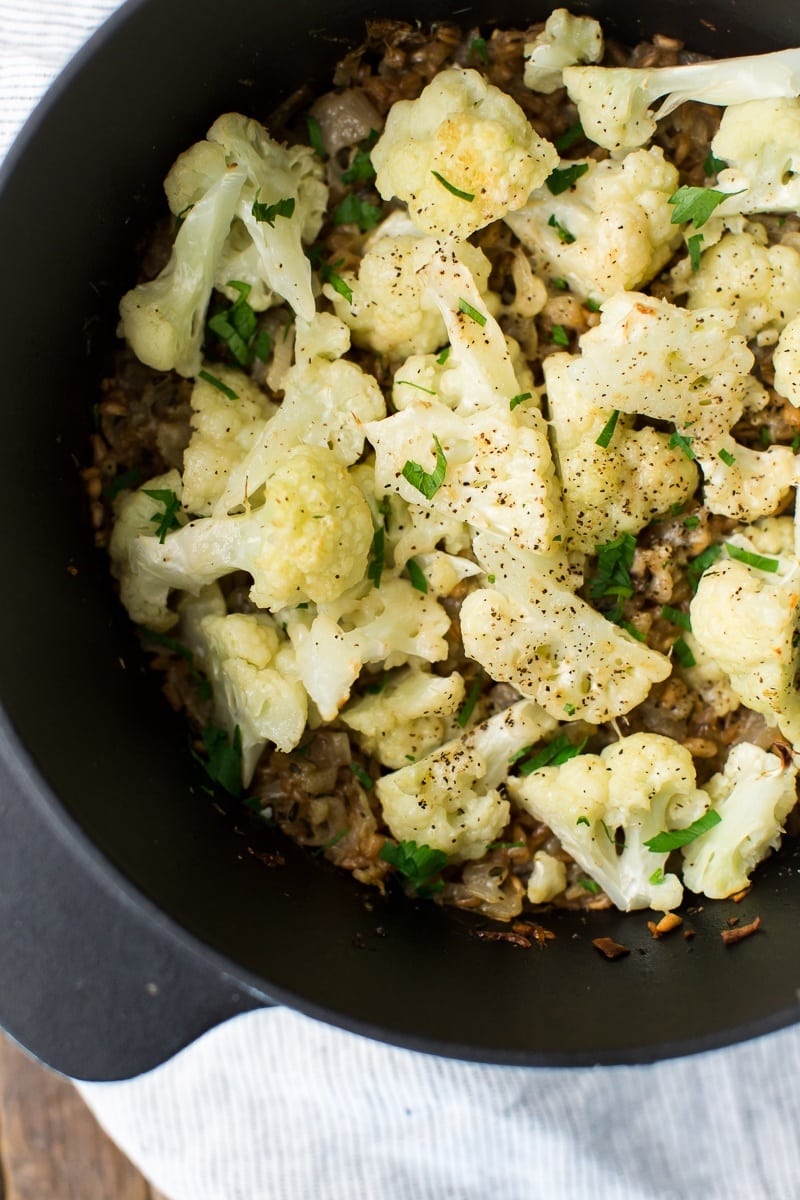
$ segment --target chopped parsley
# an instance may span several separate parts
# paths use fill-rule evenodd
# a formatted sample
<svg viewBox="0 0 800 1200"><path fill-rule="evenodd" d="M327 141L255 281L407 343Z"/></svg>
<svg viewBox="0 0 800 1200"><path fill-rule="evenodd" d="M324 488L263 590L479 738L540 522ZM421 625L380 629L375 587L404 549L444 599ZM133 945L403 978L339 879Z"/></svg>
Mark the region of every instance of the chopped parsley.
<svg viewBox="0 0 800 1200"><path fill-rule="evenodd" d="M419 592L424 593L428 593L428 585L424 574L418 563L413 558L406 561L406 568L413 587Z"/></svg>
<svg viewBox="0 0 800 1200"><path fill-rule="evenodd" d="M475 198L474 194L458 188L438 172L432 169L432 174L436 179L445 189L458 198L471 203Z"/></svg>
<svg viewBox="0 0 800 1200"><path fill-rule="evenodd" d="M553 286L560 290L564 291L569 290L569 284L565 278L560 277L553 280Z"/></svg>
<svg viewBox="0 0 800 1200"><path fill-rule="evenodd" d="M582 826L590 827L590 823L589 818L583 815L578 818L576 822L576 826Z"/></svg>
<svg viewBox="0 0 800 1200"><path fill-rule="evenodd" d="M385 531L382 525L374 531L370 560L367 571L367 577L375 587L380 587L382 573L384 568L385 546Z"/></svg>
<svg viewBox="0 0 800 1200"><path fill-rule="evenodd" d="M343 264L343 259L338 260L332 264L327 264L322 257L322 251L320 247L314 246L305 251L313 267L319 271L320 278L323 283L330 283L334 290L345 298L348 303L352 303L353 293L349 285L336 273L336 269Z"/></svg>
<svg viewBox="0 0 800 1200"><path fill-rule="evenodd" d="M374 780L360 764L352 762L348 765L352 773L357 780L366 790L370 790L374 784Z"/></svg>
<svg viewBox="0 0 800 1200"><path fill-rule="evenodd" d="M592 878L584 877L577 880L578 884L585 890L591 894L598 894L601 890L600 886Z"/></svg>
<svg viewBox="0 0 800 1200"><path fill-rule="evenodd" d="M579 120L572 125L563 133L554 139L554 146L561 154L568 150L584 136L584 131Z"/></svg>
<svg viewBox="0 0 800 1200"><path fill-rule="evenodd" d="M726 449L723 448L718 451L718 457L728 466L732 466L735 464L736 460L735 456Z"/></svg>
<svg viewBox="0 0 800 1200"><path fill-rule="evenodd" d="M331 220L333 225L356 224L362 232L367 232L380 222L382 214L380 207L350 192L339 204L333 212Z"/></svg>
<svg viewBox="0 0 800 1200"><path fill-rule="evenodd" d="M359 149L355 152L350 167L341 176L342 182L348 184L372 182L375 178L376 173L371 160L370 151L380 136L376 130L371 130L368 136L360 144Z"/></svg>
<svg viewBox="0 0 800 1200"><path fill-rule="evenodd" d="M663 867L659 867L649 877L648 881L652 886L657 886L663 883L665 879L665 875Z"/></svg>
<svg viewBox="0 0 800 1200"><path fill-rule="evenodd" d="M563 347L569 347L569 336L563 325L559 324L553 324L551 331L551 336L553 343Z"/></svg>
<svg viewBox="0 0 800 1200"><path fill-rule="evenodd" d="M437 365L443 366L447 361L451 352L451 347L449 344L440 352L436 359Z"/></svg>
<svg viewBox="0 0 800 1200"><path fill-rule="evenodd" d="M562 244L571 244L575 242L575 236L568 231L557 219L555 214L551 214L547 224L551 227L554 228Z"/></svg>
<svg viewBox="0 0 800 1200"><path fill-rule="evenodd" d="M592 312L599 312L601 308L601 302L590 297L585 300L585 305L587 309Z"/></svg>
<svg viewBox="0 0 800 1200"><path fill-rule="evenodd" d="M546 766L559 766L582 753L588 739L584 738L580 743L574 745L564 733L560 733L551 742L520 762L519 770L521 774L526 776ZM528 754L526 749L522 754Z"/></svg>
<svg viewBox="0 0 800 1200"><path fill-rule="evenodd" d="M545 181L548 190L554 195L559 195L571 188L579 178L589 170L588 163L575 163L565 168L555 168Z"/></svg>
<svg viewBox="0 0 800 1200"><path fill-rule="evenodd" d="M158 503L164 506L163 511L154 513L150 519L156 526L156 532L160 545L164 543L167 533L180 527L178 515L181 510L181 504L175 492L169 489L142 489L143 493Z"/></svg>
<svg viewBox="0 0 800 1200"><path fill-rule="evenodd" d="M217 312L208 320L208 329L227 345L229 351L240 366L246 368L251 367L254 357L267 362L271 351L271 338L267 331L257 332L257 317L249 302L251 285L237 280L231 280L226 284L238 293L236 300L226 309Z"/></svg>
<svg viewBox="0 0 800 1200"><path fill-rule="evenodd" d="M699 555L688 563L687 568L687 576L694 592L702 575L719 557L721 553L721 546L717 544L711 544Z"/></svg>
<svg viewBox="0 0 800 1200"><path fill-rule="evenodd" d="M403 477L427 499L431 499L438 492L444 481L446 473L447 461L443 450L438 438L434 435L433 441L436 454L436 464L433 472L428 472L419 464L410 460L405 463L402 470Z"/></svg>
<svg viewBox="0 0 800 1200"><path fill-rule="evenodd" d="M673 644L673 648L676 657L680 665L685 668L689 668L696 665L696 661L690 647L687 643L684 638L680 637Z"/></svg>
<svg viewBox="0 0 800 1200"><path fill-rule="evenodd" d="M687 529L692 530L696 528L700 525L700 518L696 515L690 515L685 517L683 523Z"/></svg>
<svg viewBox="0 0 800 1200"><path fill-rule="evenodd" d="M762 571L773 573L777 572L779 568L779 560L742 549L730 543L726 543L726 548L730 557Z"/></svg>
<svg viewBox="0 0 800 1200"><path fill-rule="evenodd" d="M771 445L772 441L771 431L769 425L762 425L759 429L759 439L762 446L767 448Z"/></svg>
<svg viewBox="0 0 800 1200"><path fill-rule="evenodd" d="M434 390L427 388L420 384L412 381L400 380L396 380L396 385L408 386L421 391L429 395L435 396L437 394Z"/></svg>
<svg viewBox="0 0 800 1200"><path fill-rule="evenodd" d="M472 54L486 65L489 64L488 46L485 38L481 37L476 37L470 42L469 51Z"/></svg>
<svg viewBox="0 0 800 1200"><path fill-rule="evenodd" d="M791 446L793 453L797 454L800 449L800 434L795 434L792 439Z"/></svg>
<svg viewBox="0 0 800 1200"><path fill-rule="evenodd" d="M632 596L634 591L630 573L636 546L636 539L630 533L624 533L612 541L597 546L597 570L589 585L589 593L592 599L599 602L610 599L615 602L610 606L599 604L605 616L613 622L619 624L622 617L622 602Z"/></svg>
<svg viewBox="0 0 800 1200"><path fill-rule="evenodd" d="M267 223L270 227L274 227L276 219L280 217L289 219L293 216L295 209L295 199L291 197L283 198L272 204L263 203L259 200L260 188L251 207L252 216L260 223Z"/></svg>
<svg viewBox="0 0 800 1200"><path fill-rule="evenodd" d="M487 320L486 316L481 313L465 300L459 297L458 306L458 311L468 316L483 328L486 324Z"/></svg>
<svg viewBox="0 0 800 1200"><path fill-rule="evenodd" d="M306 114L306 122L309 142L313 150L322 161L326 161L328 156L325 150L321 129L318 121L312 114Z"/></svg>
<svg viewBox="0 0 800 1200"><path fill-rule="evenodd" d="M185 661L196 684L199 699L204 700L211 699L211 685L196 665L195 657L192 651L178 640L143 626L138 626L139 632L146 641L180 656Z"/></svg>
<svg viewBox="0 0 800 1200"><path fill-rule="evenodd" d="M667 200L674 208L670 223L676 224L691 221L695 229L699 229L707 221L718 206L731 196L739 193L729 193L710 188L682 186Z"/></svg>
<svg viewBox="0 0 800 1200"><path fill-rule="evenodd" d="M603 448L608 448L616 428L620 413L619 410L614 410L597 439L595 444Z"/></svg>
<svg viewBox="0 0 800 1200"><path fill-rule="evenodd" d="M577 710L575 705L567 701L564 706L565 713L569 716L574 716Z"/></svg>
<svg viewBox="0 0 800 1200"><path fill-rule="evenodd" d="M413 841L402 841L397 844L386 840L381 848L379 855L380 859L388 863L405 878L420 896L425 897L441 891L444 886L442 880L435 880L435 876L447 865L448 858L445 853L423 844L419 845Z"/></svg>
<svg viewBox="0 0 800 1200"><path fill-rule="evenodd" d="M727 167L727 163L714 155L710 149L703 164L704 173L708 176L718 173Z"/></svg>
<svg viewBox="0 0 800 1200"><path fill-rule="evenodd" d="M483 686L484 678L482 670L479 669L473 680L468 693L463 703L456 716L456 721L460 728L465 728L472 715Z"/></svg>
<svg viewBox="0 0 800 1200"><path fill-rule="evenodd" d="M691 631L691 622L689 614L665 604L661 610L661 614L665 619L689 632Z"/></svg>
<svg viewBox="0 0 800 1200"><path fill-rule="evenodd" d="M692 444L693 438L680 433L676 428L669 441L669 447L672 449L680 449L688 459L694 460L696 456L692 448Z"/></svg>
<svg viewBox="0 0 800 1200"><path fill-rule="evenodd" d="M104 489L107 496L114 499L121 491L135 487L142 481L142 475L140 470L135 467L117 476L108 483Z"/></svg>
<svg viewBox="0 0 800 1200"><path fill-rule="evenodd" d="M214 726L207 726L203 731L202 736L206 757L194 756L203 767L211 779L235 797L240 797L242 789L242 753L241 730L237 724L231 742L226 731Z"/></svg>
<svg viewBox="0 0 800 1200"><path fill-rule="evenodd" d="M697 233L687 238L687 248L692 269L695 273L699 270L702 250L702 244L705 236L701 233Z"/></svg>
<svg viewBox="0 0 800 1200"><path fill-rule="evenodd" d="M238 398L238 394L221 380L216 376L204 369L199 372L199 378L210 384L228 398L234 400Z"/></svg>
<svg viewBox="0 0 800 1200"><path fill-rule="evenodd" d="M686 828L669 831L664 831L651 838L644 843L651 852L664 853L680 848L690 843L720 823L721 818L715 810L709 809L706 813Z"/></svg>
<svg viewBox="0 0 800 1200"><path fill-rule="evenodd" d="M511 398L509 405L510 410L512 411L520 404L532 398L532 393L528 392L518 394Z"/></svg>

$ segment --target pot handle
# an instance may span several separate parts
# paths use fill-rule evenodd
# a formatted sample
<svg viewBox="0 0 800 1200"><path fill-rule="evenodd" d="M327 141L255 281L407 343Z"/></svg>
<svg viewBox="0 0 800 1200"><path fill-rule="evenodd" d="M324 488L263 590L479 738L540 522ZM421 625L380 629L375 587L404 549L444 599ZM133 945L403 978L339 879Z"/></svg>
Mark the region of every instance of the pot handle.
<svg viewBox="0 0 800 1200"><path fill-rule="evenodd" d="M19 761L19 746L13 766L9 762L12 734L0 725L0 1024L21 1046L45 1064L70 1077L88 1081L108 1081L129 1078L157 1066L212 1027L236 1015L271 1003L262 994L253 994L147 913L148 901L138 904L96 864L92 847L87 848L45 798L46 788L21 787L25 767Z"/></svg>

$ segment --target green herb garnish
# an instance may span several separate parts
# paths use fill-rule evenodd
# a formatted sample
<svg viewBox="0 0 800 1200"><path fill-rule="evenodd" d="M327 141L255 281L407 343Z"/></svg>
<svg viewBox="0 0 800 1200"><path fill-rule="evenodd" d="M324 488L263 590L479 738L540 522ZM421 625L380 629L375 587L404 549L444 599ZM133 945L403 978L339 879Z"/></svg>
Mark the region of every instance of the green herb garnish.
<svg viewBox="0 0 800 1200"><path fill-rule="evenodd" d="M421 568L417 562L413 559L409 559L406 563L406 568L413 587L418 591L422 593L427 593L428 589L427 581Z"/></svg>
<svg viewBox="0 0 800 1200"><path fill-rule="evenodd" d="M599 312L601 308L601 302L590 297L585 300L585 305L589 311L594 312Z"/></svg>
<svg viewBox="0 0 800 1200"><path fill-rule="evenodd" d="M705 236L701 233L696 233L688 238L687 243L687 248L692 269L695 273L699 270L702 250L701 247Z"/></svg>
<svg viewBox="0 0 800 1200"><path fill-rule="evenodd" d="M367 232L380 222L382 214L380 207L350 192L340 203L333 212L331 220L333 225L356 224L362 232Z"/></svg>
<svg viewBox="0 0 800 1200"><path fill-rule="evenodd" d="M367 571L367 576L375 587L379 587L384 566L385 546L385 531L382 525L374 531L370 560Z"/></svg>
<svg viewBox="0 0 800 1200"><path fill-rule="evenodd" d="M716 174L727 167L727 163L714 155L713 151L709 150L703 164L704 173L708 176Z"/></svg>
<svg viewBox="0 0 800 1200"><path fill-rule="evenodd" d="M571 188L579 178L589 170L588 163L575 163L567 168L555 168L544 182L552 195L559 195Z"/></svg>
<svg viewBox="0 0 800 1200"><path fill-rule="evenodd" d="M141 471L137 468L133 468L119 475L118 475L109 482L104 489L107 496L113 499L122 491L136 487L142 481L142 476Z"/></svg>
<svg viewBox="0 0 800 1200"><path fill-rule="evenodd" d="M670 223L677 224L690 221L697 230L705 223L720 204L731 196L739 193L729 193L710 188L682 186L667 200L674 208Z"/></svg>
<svg viewBox="0 0 800 1200"><path fill-rule="evenodd" d="M567 701L564 706L565 713L569 716L574 716L577 710L575 705Z"/></svg>
<svg viewBox="0 0 800 1200"><path fill-rule="evenodd" d="M430 473L424 470L420 464L410 460L406 462L402 470L403 477L427 499L431 499L441 487L445 478L447 463L446 458L438 438L434 435L433 441L436 454L436 463L434 471Z"/></svg>
<svg viewBox="0 0 800 1200"><path fill-rule="evenodd" d="M690 843L720 823L721 818L715 810L711 809L686 828L669 831L664 831L644 842L645 846L651 851L657 853L665 853L682 847Z"/></svg>
<svg viewBox="0 0 800 1200"><path fill-rule="evenodd" d="M474 194L458 188L450 182L438 172L432 169L432 174L443 187L456 197L468 202L472 202L475 198Z"/></svg>
<svg viewBox="0 0 800 1200"><path fill-rule="evenodd" d="M481 37L476 37L470 43L469 52L482 61L485 65L489 64L488 46L485 38Z"/></svg>
<svg viewBox="0 0 800 1200"><path fill-rule="evenodd" d="M266 362L271 351L271 338L265 330L257 334L257 316L249 303L250 285L239 280L229 280L227 286L238 291L237 299L226 309L216 312L208 321L209 330L224 342L239 365L246 368L251 366L254 356Z"/></svg>
<svg viewBox="0 0 800 1200"><path fill-rule="evenodd" d="M377 131L371 130L368 136L360 143L360 147L354 155L350 167L341 176L342 182L347 184L372 182L375 178L376 173L370 157L370 152L380 136Z"/></svg>
<svg viewBox="0 0 800 1200"><path fill-rule="evenodd" d="M568 150L584 136L584 131L579 120L573 124L563 133L553 140L553 144L560 154Z"/></svg>
<svg viewBox="0 0 800 1200"><path fill-rule="evenodd" d="M421 897L429 896L441 891L444 885L441 880L436 881L434 877L447 865L448 858L445 853L425 845L419 845L413 841L402 841L397 844L385 840L378 857L394 867L410 884Z"/></svg>
<svg viewBox="0 0 800 1200"><path fill-rule="evenodd" d="M718 451L718 457L728 466L732 466L735 464L736 460L735 456L726 449L723 448Z"/></svg>
<svg viewBox="0 0 800 1200"><path fill-rule="evenodd" d="M554 324L551 329L551 336L553 343L565 347L569 347L569 337L563 325L558 324Z"/></svg>
<svg viewBox="0 0 800 1200"><path fill-rule="evenodd" d="M695 591L702 575L719 557L721 553L721 546L717 544L712 544L705 549L702 553L688 563L687 568L687 576L690 582L693 591Z"/></svg>
<svg viewBox="0 0 800 1200"><path fill-rule="evenodd" d="M482 327L486 325L487 317L480 312L465 300L459 297L458 306L458 311L468 316Z"/></svg>
<svg viewBox="0 0 800 1200"><path fill-rule="evenodd" d="M664 605L661 610L661 615L672 623L682 628L687 631L691 631L691 625L690 616L686 613L670 606Z"/></svg>
<svg viewBox="0 0 800 1200"><path fill-rule="evenodd" d="M577 880L578 883L583 889L592 894L598 894L601 890L600 886L593 879L586 877Z"/></svg>
<svg viewBox="0 0 800 1200"><path fill-rule="evenodd" d="M779 568L779 560L742 549L730 543L726 543L726 547L729 557L751 566L759 570L771 573L777 572Z"/></svg>
<svg viewBox="0 0 800 1200"><path fill-rule="evenodd" d="M669 447L672 449L680 449L688 459L692 460L696 457L691 444L694 438L681 434L676 428L669 441Z"/></svg>
<svg viewBox="0 0 800 1200"><path fill-rule="evenodd" d="M597 560L597 571L589 585L589 594L593 600L602 601L613 598L615 602L610 608L600 605L606 617L613 622L619 624L622 617L622 602L633 595L633 586L630 575L637 540L630 534L624 532L616 540L596 546Z"/></svg>
<svg viewBox="0 0 800 1200"><path fill-rule="evenodd" d="M507 850L527 847L524 841L509 842L497 841L488 844L486 848L489 851L497 849L505 849Z"/></svg>
<svg viewBox="0 0 800 1200"><path fill-rule="evenodd" d="M590 828L590 823L589 818L583 815L578 818L576 822L576 826L582 825Z"/></svg>
<svg viewBox="0 0 800 1200"><path fill-rule="evenodd" d="M325 150L321 129L318 121L312 114L306 114L306 122L309 142L313 150L322 161L326 161L328 156Z"/></svg>
<svg viewBox="0 0 800 1200"><path fill-rule="evenodd" d="M684 638L680 637L673 644L673 648L676 657L680 665L685 668L689 668L696 665L696 661L690 647L687 643Z"/></svg>
<svg viewBox="0 0 800 1200"><path fill-rule="evenodd" d="M220 785L234 797L240 797L242 789L242 754L241 731L237 724L231 742L226 731L214 726L208 726L203 730L202 737L205 750L205 757L195 756L212 780Z"/></svg>
<svg viewBox="0 0 800 1200"><path fill-rule="evenodd" d="M659 867L649 877L648 881L652 886L657 886L663 883L665 879L665 875L663 867Z"/></svg>
<svg viewBox="0 0 800 1200"><path fill-rule="evenodd" d="M436 360L437 365L444 365L447 361L451 352L451 346L447 345L440 353L437 357Z"/></svg>
<svg viewBox="0 0 800 1200"><path fill-rule="evenodd" d="M374 785L374 780L359 763L351 762L349 766L352 773L357 780L366 790L370 790Z"/></svg>
<svg viewBox="0 0 800 1200"><path fill-rule="evenodd" d="M520 393L510 399L509 406L510 410L512 411L520 404L532 398L532 393L528 392Z"/></svg>
<svg viewBox="0 0 800 1200"><path fill-rule="evenodd" d="M347 826L329 839L315 848L313 852L316 856L320 856L327 850L338 844L350 831L350 826ZM354 770L355 764L351 764L351 770ZM366 777L370 779L370 786L373 782L369 776Z"/></svg>
<svg viewBox="0 0 800 1200"><path fill-rule="evenodd" d="M227 397L234 400L238 398L237 393L216 376L205 370L199 371L199 378L210 384Z"/></svg>
<svg viewBox="0 0 800 1200"><path fill-rule="evenodd" d="M456 721L460 728L465 728L472 715L483 686L484 678L482 670L479 670L472 681L469 691L463 703L456 716Z"/></svg>
<svg viewBox="0 0 800 1200"><path fill-rule="evenodd" d="M574 745L564 733L560 733L549 743L521 762L519 768L521 774L526 776L546 766L559 766L582 753L588 739L584 738L580 743Z"/></svg>
<svg viewBox="0 0 800 1200"><path fill-rule="evenodd" d="M291 197L283 198L272 204L263 203L259 200L260 188L253 202L251 210L253 216L258 222L267 224L273 228L276 220L279 216L290 220L295 210L295 199Z"/></svg>
<svg viewBox="0 0 800 1200"><path fill-rule="evenodd" d="M566 244L571 244L575 242L575 236L565 229L556 218L555 214L552 214L548 221L548 225L555 229L561 243Z"/></svg>
<svg viewBox="0 0 800 1200"><path fill-rule="evenodd" d="M158 503L163 504L163 512L153 514L150 519L156 526L156 531L160 545L164 543L167 534L171 531L181 527L178 515L181 510L180 502L175 492L169 489L142 489L143 493Z"/></svg>
<svg viewBox="0 0 800 1200"><path fill-rule="evenodd" d="M427 388L422 385L412 381L400 380L395 380L395 386L408 386L421 391L429 395L435 396L437 394L434 390Z"/></svg>
<svg viewBox="0 0 800 1200"><path fill-rule="evenodd" d="M684 518L684 524L686 528L692 530L696 528L700 525L700 518L696 515L689 515Z"/></svg>
<svg viewBox="0 0 800 1200"><path fill-rule="evenodd" d="M619 410L614 410L597 439L595 444L603 448L608 448L614 434L619 417Z"/></svg>
<svg viewBox="0 0 800 1200"><path fill-rule="evenodd" d="M182 643L162 633L157 632L144 626L139 626L138 629L143 639L179 656L186 661L191 674L197 685L198 697L202 700L208 700L211 695L211 685L196 665L195 657L192 651Z"/></svg>

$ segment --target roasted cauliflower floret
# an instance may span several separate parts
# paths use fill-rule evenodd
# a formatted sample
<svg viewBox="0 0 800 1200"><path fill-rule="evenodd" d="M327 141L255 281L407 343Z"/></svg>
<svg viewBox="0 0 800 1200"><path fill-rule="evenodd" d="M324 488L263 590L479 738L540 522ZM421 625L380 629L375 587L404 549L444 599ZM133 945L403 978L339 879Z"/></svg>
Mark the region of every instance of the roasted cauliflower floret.
<svg viewBox="0 0 800 1200"><path fill-rule="evenodd" d="M781 334L773 354L774 376L774 386L777 393L796 407L800 407L800 316L796 316L786 325Z"/></svg>
<svg viewBox="0 0 800 1200"><path fill-rule="evenodd" d="M583 167L583 172L567 190L554 194L547 184L532 193L524 207L508 214L505 220L530 253L534 269L549 278L565 280L577 295L601 301L621 291L635 289L649 282L671 257L681 240L680 231L671 222L673 210L667 202L678 186L678 172L658 147L633 152L620 162L588 160L565 164L565 168Z"/></svg>
<svg viewBox="0 0 800 1200"><path fill-rule="evenodd" d="M156 491L172 493L180 500L181 494L181 477L175 469L154 478L137 490L122 492L115 502L114 522L109 548L112 573L119 582L120 598L132 621L158 632L166 632L178 622L178 614L168 608L169 584L162 579L159 574L150 572L136 560L135 547L140 541L152 542L157 550L160 546L156 533L158 516L165 512L164 503L146 493Z"/></svg>
<svg viewBox="0 0 800 1200"><path fill-rule="evenodd" d="M484 80L477 71L452 68L440 72L415 101L397 101L390 109L383 134L371 151L378 191L386 201L395 196L407 203L411 217L420 229L437 237L463 238L524 204L531 191L542 184L559 159L554 147L535 133L521 109L512 98Z"/></svg>
<svg viewBox="0 0 800 1200"><path fill-rule="evenodd" d="M689 750L661 734L633 734L605 748L600 755L581 754L558 766L544 766L525 777L509 779L508 790L515 802L551 828L564 848L622 911L649 907L665 912L681 903L683 889L677 875L665 872L669 852L652 851L645 843L665 831L688 826L709 806L705 793L696 788L694 767Z"/></svg>
<svg viewBox="0 0 800 1200"><path fill-rule="evenodd" d="M749 232L729 233L703 254L698 271L687 274L687 308L692 309L718 307L732 308L737 313L735 331L749 339L768 327L780 331L800 310L800 253L789 245L762 245Z"/></svg>
<svg viewBox="0 0 800 1200"><path fill-rule="evenodd" d="M524 82L527 87L540 93L551 94L562 86L562 68L580 63L598 63L603 55L604 42L600 24L592 18L572 15L568 10L561 8L553 11L548 18L543 29L532 42L524 44L525 59Z"/></svg>
<svg viewBox="0 0 800 1200"><path fill-rule="evenodd" d="M341 721L354 731L361 747L390 769L397 769L427 754L445 740L450 722L446 719L457 712L463 700L465 689L463 678L457 671L448 676L440 676L416 667L410 667L389 680L378 692L368 692L341 712Z"/></svg>

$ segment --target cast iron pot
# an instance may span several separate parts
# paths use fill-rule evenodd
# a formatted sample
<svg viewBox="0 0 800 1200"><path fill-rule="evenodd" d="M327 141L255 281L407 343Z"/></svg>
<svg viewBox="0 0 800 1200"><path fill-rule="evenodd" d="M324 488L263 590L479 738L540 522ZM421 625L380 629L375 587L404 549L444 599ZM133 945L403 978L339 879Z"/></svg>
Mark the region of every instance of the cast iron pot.
<svg viewBox="0 0 800 1200"><path fill-rule="evenodd" d="M7 560L0 600L0 772L0 1024L46 1063L82 1079L124 1078L154 1066L220 1020L274 1001L359 1032L417 1049L498 1063L564 1065L644 1061L714 1047L782 1027L798 1019L800 879L797 852L787 848L759 871L757 888L742 904L708 904L690 919L697 936L652 941L643 914L547 917L556 938L542 953L476 940L474 917L393 896L383 901L249 816L210 800L189 754L185 729L160 697L115 598L104 559L94 551L77 466L87 461L91 410L105 353L113 342L117 297L132 282L137 238L163 206L161 182L174 158L227 109L261 116L303 80L324 81L334 61L359 40L366 17L445 18L455 14L443 0L389 0L379 9L369 0L226 0L131 0L89 44L38 109L5 165L0 196L0 253L7 290L0 336L4 401L1 485ZM601 0L572 6L599 15L608 30L630 43L658 32L679 36L698 51L719 55L765 51L800 43L800 9L793 0L664 0L657 6ZM537 0L525 9L508 0L478 0L458 13L469 25L540 20L551 7ZM744 922L760 914L764 931L728 949L718 935L732 913ZM626 959L607 962L590 945L595 936L610 936L632 948Z"/></svg>

